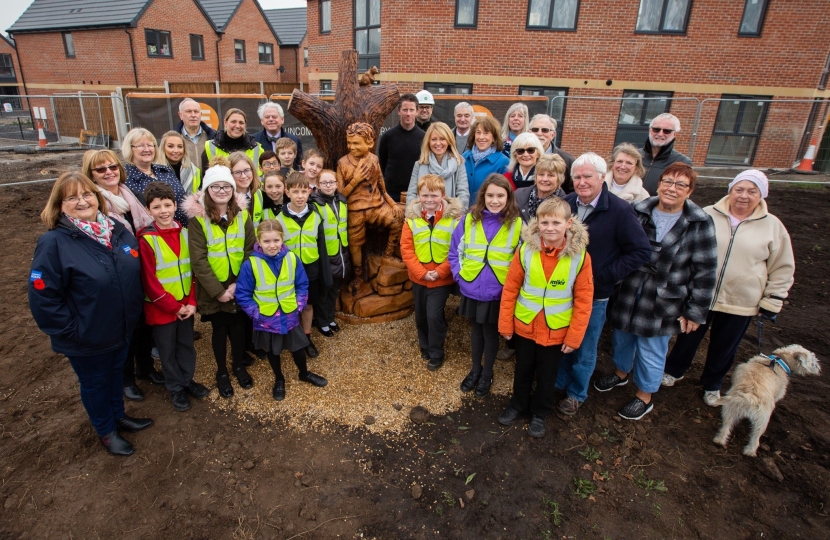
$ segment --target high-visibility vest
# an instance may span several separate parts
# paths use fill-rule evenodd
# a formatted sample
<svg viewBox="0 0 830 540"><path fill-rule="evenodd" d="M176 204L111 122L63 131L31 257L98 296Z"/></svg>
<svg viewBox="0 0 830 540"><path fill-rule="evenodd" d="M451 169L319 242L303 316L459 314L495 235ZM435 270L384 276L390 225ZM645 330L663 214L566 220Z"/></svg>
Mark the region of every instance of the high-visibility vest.
<svg viewBox="0 0 830 540"><path fill-rule="evenodd" d="M546 323L550 329L555 330L569 326L573 311L573 289L576 278L584 263L586 251L583 249L579 257L560 257L550 279L546 279L540 252L532 250L525 243L520 250L521 262L525 272L524 280L516 302L514 314L517 319L526 324L530 324L539 312L544 309Z"/></svg>
<svg viewBox="0 0 830 540"><path fill-rule="evenodd" d="M197 167L193 167L193 176L191 188L192 193L197 193L201 186L201 170Z"/></svg>
<svg viewBox="0 0 830 540"><path fill-rule="evenodd" d="M241 210L229 225L226 232L221 227L200 216L194 217L202 226L206 238L208 261L211 268L219 281L223 282L227 280L230 274L237 275L244 258L245 236L245 220L248 216L247 210Z"/></svg>
<svg viewBox="0 0 830 540"><path fill-rule="evenodd" d="M316 203L322 215L326 245L326 249L329 256L334 256L339 253L341 245L345 247L348 246L347 229L347 206L345 202L341 201L334 201L337 206L337 212L329 205Z"/></svg>
<svg viewBox="0 0 830 540"><path fill-rule="evenodd" d="M205 148L207 160L207 164L203 164L206 171L209 166L210 160L217 156L229 156L229 153L217 147L212 140L205 141ZM253 148L245 150L244 152L252 161L255 165L256 170L251 173L261 176L262 172L259 166L259 157L263 150L259 143Z"/></svg>
<svg viewBox="0 0 830 540"><path fill-rule="evenodd" d="M283 259L279 276L275 276L268 264L262 258L254 256L250 258L253 273L256 282L253 297L257 304L262 315L271 316L279 309L286 314L298 310L295 288L295 279L297 258L292 252L288 252Z"/></svg>
<svg viewBox="0 0 830 540"><path fill-rule="evenodd" d="M272 208L264 208L264 197L266 196L261 189L255 192L253 196L253 202L252 206L253 216L253 223L256 228L263 221L267 219L277 219L279 211L275 212Z"/></svg>
<svg viewBox="0 0 830 540"><path fill-rule="evenodd" d="M448 216L443 216L432 228L428 221L422 217L408 220L408 224L413 236L413 240L416 256L421 263L428 263L432 262L440 264L446 261L449 251L452 234L459 220Z"/></svg>
<svg viewBox="0 0 830 540"><path fill-rule="evenodd" d="M180 229L180 253L178 258L162 237L155 235L147 235L142 237L154 251L155 259L155 276L166 292L172 295L178 302L190 293L192 281L192 274L188 242L187 229Z"/></svg>
<svg viewBox="0 0 830 540"><path fill-rule="evenodd" d="M490 267L500 284L504 285L511 260L520 241L522 222L519 216L510 224L502 224L499 230L492 240L488 243L481 220L472 225L472 215L468 213L465 218L464 227L463 243L459 248L460 263L461 269L459 274L465 281L472 282L486 265Z"/></svg>
<svg viewBox="0 0 830 540"><path fill-rule="evenodd" d="M302 227L293 219L285 219L285 215L282 211L276 218L281 223L284 233L283 241L287 248L295 254L305 264L309 264L318 260L320 256L317 245L317 232L322 219L320 215L313 206L309 206L309 211L311 214L305 221Z"/></svg>

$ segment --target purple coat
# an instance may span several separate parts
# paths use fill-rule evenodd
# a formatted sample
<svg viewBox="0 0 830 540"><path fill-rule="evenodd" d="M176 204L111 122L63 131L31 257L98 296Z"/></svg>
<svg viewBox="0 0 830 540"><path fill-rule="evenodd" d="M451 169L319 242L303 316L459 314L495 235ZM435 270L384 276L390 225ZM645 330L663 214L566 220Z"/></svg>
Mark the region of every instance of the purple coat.
<svg viewBox="0 0 830 540"><path fill-rule="evenodd" d="M472 282L468 282L459 276L461 268L458 252L458 246L463 238L465 218L462 218L453 233L448 257L454 279L459 285L461 294L468 298L483 302L500 300L502 293L503 286L498 280L489 265L485 266L476 278ZM495 215L485 208L482 213L482 224L488 243L497 234L501 224L499 220L500 213Z"/></svg>
<svg viewBox="0 0 830 540"><path fill-rule="evenodd" d="M236 303L253 320L253 330L285 335L292 329L300 324L300 314L308 302L308 279L302 264L298 262L295 273L295 289L298 308L294 311L287 314L280 310L270 316L264 316L260 314L259 307L253 297L255 282L250 259L243 262L239 273L235 295ZM281 249L276 255L272 257L265 254L257 242L250 258L257 257L265 261L275 275L279 275L284 257L289 252L284 244Z"/></svg>

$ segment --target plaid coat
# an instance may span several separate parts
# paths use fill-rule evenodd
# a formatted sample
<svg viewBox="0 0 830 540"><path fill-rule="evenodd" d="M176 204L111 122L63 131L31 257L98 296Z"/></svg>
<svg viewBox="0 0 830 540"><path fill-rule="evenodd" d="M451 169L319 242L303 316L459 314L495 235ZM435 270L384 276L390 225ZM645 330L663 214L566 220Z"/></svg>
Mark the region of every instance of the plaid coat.
<svg viewBox="0 0 830 540"><path fill-rule="evenodd" d="M656 228L650 213L659 201L656 196L633 204L638 220L643 226L652 246L652 253L650 261L624 279L615 294L611 317L612 328L645 337L679 334L680 330L678 319L681 315L698 323L705 323L716 282L717 250L714 224L711 217L690 200L686 199L681 216L661 242L656 242Z"/></svg>

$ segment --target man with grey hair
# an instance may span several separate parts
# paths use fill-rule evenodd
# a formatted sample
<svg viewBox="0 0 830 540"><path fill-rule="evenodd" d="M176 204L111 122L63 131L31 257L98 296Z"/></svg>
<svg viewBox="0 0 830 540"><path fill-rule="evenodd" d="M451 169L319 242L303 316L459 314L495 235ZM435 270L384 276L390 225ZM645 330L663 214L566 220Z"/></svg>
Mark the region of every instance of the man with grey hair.
<svg viewBox="0 0 830 540"><path fill-rule="evenodd" d="M588 227L590 240L587 250L590 256L594 283L594 296L591 315L582 343L577 350L563 356L560 362L555 387L566 392L566 398L560 402L558 409L562 414L573 416L587 397L588 383L596 365L598 341L604 325L606 310L614 285L649 261L652 252L650 242L631 205L609 192L604 180L607 169L606 160L594 153L585 153L573 161L572 175L575 190L563 199L571 205L572 214Z"/></svg>
<svg viewBox="0 0 830 540"><path fill-rule="evenodd" d="M293 170L301 170L301 164L303 157L303 150L301 141L297 136L287 132L282 129L284 122L284 113L282 107L277 103L269 101L260 105L257 111L259 118L264 129L254 135L254 138L262 147L266 151L270 150L276 152L276 146L278 138L285 137L294 141L297 147L297 152L294 163Z"/></svg>
<svg viewBox="0 0 830 540"><path fill-rule="evenodd" d="M183 135L184 140L190 160L195 164L197 168L201 169L201 155L206 141L212 140L215 135L216 131L202 120L202 112L201 105L192 98L186 97L179 103L178 112L180 120L173 130Z"/></svg>
<svg viewBox="0 0 830 540"><path fill-rule="evenodd" d="M470 131L474 116L474 109L469 103L461 101L455 106L454 111L455 127L453 131L457 149L461 154L465 151L470 134Z"/></svg>
<svg viewBox="0 0 830 540"><path fill-rule="evenodd" d="M651 194L656 194L659 181L665 169L671 164L679 161L691 166L692 162L688 157L673 149L676 134L680 131L680 123L677 117L669 113L663 113L653 118L650 123L648 137L644 146L640 151L646 173L643 179L643 188Z"/></svg>
<svg viewBox="0 0 830 540"><path fill-rule="evenodd" d="M532 117L529 126L529 130L540 140L545 154L556 154L563 158L566 164L565 178L561 187L566 193L570 193L574 191L571 175L571 168L574 160L573 156L557 147L554 142L556 137L557 121L546 114L537 114Z"/></svg>

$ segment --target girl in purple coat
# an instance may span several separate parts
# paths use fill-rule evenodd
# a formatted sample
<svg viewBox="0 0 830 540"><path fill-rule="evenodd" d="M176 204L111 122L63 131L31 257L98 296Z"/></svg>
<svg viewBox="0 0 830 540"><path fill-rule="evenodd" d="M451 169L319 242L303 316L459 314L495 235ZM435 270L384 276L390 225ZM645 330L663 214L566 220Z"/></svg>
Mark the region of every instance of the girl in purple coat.
<svg viewBox="0 0 830 540"><path fill-rule="evenodd" d="M257 242L251 257L241 265L235 294L237 303L253 321L253 342L257 350L265 350L275 376L275 383L271 394L278 402L285 398L285 379L282 372L280 356L283 350L289 350L299 371L299 379L319 387L327 386L326 378L308 371L305 350L308 340L300 326L300 314L308 301L308 279L301 261L283 245L284 233L279 221L268 219L261 222L256 232Z"/></svg>
<svg viewBox="0 0 830 540"><path fill-rule="evenodd" d="M522 224L518 207L508 180L501 174L494 173L488 176L477 193L476 200L467 215L459 223L453 234L448 258L455 281L459 284L461 295L459 313L471 320L472 367L470 372L461 383L461 390L466 393L474 389L477 397L488 395L492 383L493 367L499 344L498 322L499 308L503 287L512 258L521 238Z"/></svg>

